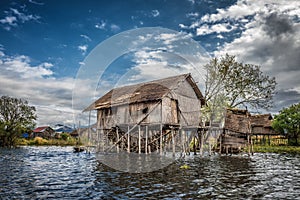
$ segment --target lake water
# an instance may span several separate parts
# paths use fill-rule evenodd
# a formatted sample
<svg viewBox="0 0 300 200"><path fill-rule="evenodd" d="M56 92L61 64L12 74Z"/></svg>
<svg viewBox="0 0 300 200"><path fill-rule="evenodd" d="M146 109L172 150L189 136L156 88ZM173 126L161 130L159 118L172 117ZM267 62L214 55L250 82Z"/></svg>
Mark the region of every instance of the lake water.
<svg viewBox="0 0 300 200"><path fill-rule="evenodd" d="M120 172L107 167L97 161L96 156L92 153L73 153L72 147L24 147L12 150L0 149L0 199L147 199L266 199L300 199L300 155L256 154L250 158L246 155L232 156L221 156L217 155L200 157L192 155L184 160L179 160L161 170L153 172L139 174ZM190 169L179 169L184 164L189 165Z"/></svg>

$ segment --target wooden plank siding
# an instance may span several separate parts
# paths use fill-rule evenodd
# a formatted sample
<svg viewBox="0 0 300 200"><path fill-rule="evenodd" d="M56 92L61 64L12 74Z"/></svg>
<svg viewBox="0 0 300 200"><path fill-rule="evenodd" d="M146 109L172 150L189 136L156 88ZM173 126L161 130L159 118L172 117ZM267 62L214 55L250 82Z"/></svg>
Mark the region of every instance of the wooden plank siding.
<svg viewBox="0 0 300 200"><path fill-rule="evenodd" d="M99 136L99 140L97 146L104 150L104 146L109 147L105 149L108 151L115 147L118 152L121 148L127 152L147 153L155 151L162 153L167 148L172 146L173 154L178 147L183 151L188 150L190 140L195 136L200 124L201 108L205 103L204 99L199 89L189 73L181 75L134 85L115 88L110 91L90 105L85 111L92 110L97 110L97 128ZM185 130L189 132L189 137L185 137L184 142L180 139Z"/></svg>

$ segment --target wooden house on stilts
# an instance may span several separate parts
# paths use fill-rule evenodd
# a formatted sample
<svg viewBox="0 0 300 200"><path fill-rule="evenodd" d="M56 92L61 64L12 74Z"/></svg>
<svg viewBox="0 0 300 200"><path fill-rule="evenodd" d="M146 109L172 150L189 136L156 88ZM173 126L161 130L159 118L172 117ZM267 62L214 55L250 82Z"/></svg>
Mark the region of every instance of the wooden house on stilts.
<svg viewBox="0 0 300 200"><path fill-rule="evenodd" d="M270 144L270 136L277 136L281 140L280 134L275 131L274 130L271 125L272 123L272 118L271 114L263 114L251 115L248 110L234 109L227 109L226 111L224 128L223 133L219 139L219 151L222 153L236 153L240 152L243 148L248 147L248 154L253 153L253 140L258 140L258 137L260 137L265 141L267 135Z"/></svg>
<svg viewBox="0 0 300 200"><path fill-rule="evenodd" d="M190 142L194 138L199 138L201 108L205 103L204 99L197 85L190 74L184 74L176 76L117 88L111 90L88 107L84 111L97 110L97 139L96 143L99 151L117 152L122 151L139 153L168 152L176 153L188 151Z"/></svg>
<svg viewBox="0 0 300 200"><path fill-rule="evenodd" d="M241 151L241 150L251 144L251 127L250 114L247 110L235 109L227 109L226 112L225 117L225 121L223 130L223 134L220 136L219 141L219 149L220 153L237 153Z"/></svg>

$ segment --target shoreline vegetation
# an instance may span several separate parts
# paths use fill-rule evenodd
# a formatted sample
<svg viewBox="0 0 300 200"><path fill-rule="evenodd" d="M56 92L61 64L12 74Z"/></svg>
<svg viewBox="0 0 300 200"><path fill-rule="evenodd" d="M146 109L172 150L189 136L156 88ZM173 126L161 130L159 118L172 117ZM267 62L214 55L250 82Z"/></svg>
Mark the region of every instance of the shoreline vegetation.
<svg viewBox="0 0 300 200"><path fill-rule="evenodd" d="M40 137L36 137L32 139L23 139L25 138L18 139L17 144L17 146L75 146L82 145L82 141L81 143L78 139L71 137L55 139L45 139Z"/></svg>
<svg viewBox="0 0 300 200"><path fill-rule="evenodd" d="M17 145L18 146L75 146L82 145L84 144L77 139L72 137L71 137L55 139L45 139L40 137L36 137L32 139L25 139L23 138L18 140ZM280 145L264 145L254 144L253 149L254 153L276 153L283 154L287 153L292 154L300 154L300 146Z"/></svg>
<svg viewBox="0 0 300 200"><path fill-rule="evenodd" d="M254 153L270 153L287 154L299 154L300 156L300 146L294 146L286 145L282 146L266 145L254 145L253 148Z"/></svg>

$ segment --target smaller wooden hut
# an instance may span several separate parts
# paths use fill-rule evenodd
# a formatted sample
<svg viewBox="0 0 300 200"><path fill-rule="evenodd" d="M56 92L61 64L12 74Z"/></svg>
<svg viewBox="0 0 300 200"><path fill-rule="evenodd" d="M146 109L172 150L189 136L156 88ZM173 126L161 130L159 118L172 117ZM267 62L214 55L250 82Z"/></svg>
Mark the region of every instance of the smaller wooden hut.
<svg viewBox="0 0 300 200"><path fill-rule="evenodd" d="M267 140L270 145L270 136L279 136L278 139L283 139L279 135L272 127L272 118L271 114L263 114L251 115L248 110L234 109L227 109L226 114L224 127L224 131L220 138L220 152L238 152L242 150L246 146L250 147L249 150L252 150L252 146L253 140L258 141L265 144Z"/></svg>
<svg viewBox="0 0 300 200"><path fill-rule="evenodd" d="M37 128L33 130L30 136L32 138L37 137L41 137L47 139L53 138L55 135L55 131L49 126L40 126L42 127L37 127Z"/></svg>
<svg viewBox="0 0 300 200"><path fill-rule="evenodd" d="M272 127L272 122L273 118L271 114L260 114L256 115L251 115L250 120L251 118L251 133L254 137L252 138L256 141L254 142L265 144L268 142L270 146L270 139L271 137L275 137L279 140L281 140L280 133L276 132Z"/></svg>
<svg viewBox="0 0 300 200"><path fill-rule="evenodd" d="M250 126L251 128L250 121L250 114L247 110L235 109L227 109L226 112L224 127L224 131L223 133L220 137L220 144L219 151L222 153L237 153L239 152L250 143L250 136L251 131Z"/></svg>

